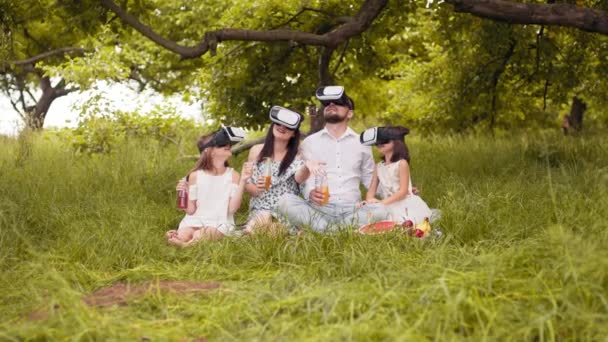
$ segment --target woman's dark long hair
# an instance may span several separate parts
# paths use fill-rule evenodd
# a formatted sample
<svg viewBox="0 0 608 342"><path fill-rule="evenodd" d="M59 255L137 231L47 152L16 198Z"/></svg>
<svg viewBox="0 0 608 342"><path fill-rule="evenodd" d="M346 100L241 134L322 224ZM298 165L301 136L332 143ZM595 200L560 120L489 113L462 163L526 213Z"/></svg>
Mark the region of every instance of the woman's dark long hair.
<svg viewBox="0 0 608 342"><path fill-rule="evenodd" d="M386 127L386 129L391 135L396 136L401 136L401 139L391 139L393 142L393 152L390 163L397 162L402 159L406 160L410 165L410 157L409 150L404 140L406 135L409 133L409 129L402 126L393 126L389 127Z"/></svg>
<svg viewBox="0 0 608 342"><path fill-rule="evenodd" d="M298 152L300 142L301 134L299 128L294 130L294 136L289 139L287 146L287 152L285 156L281 162L279 169L279 175L283 174L291 164L294 160ZM272 158L274 150L274 135L273 130L275 123L273 122L270 127L266 136L263 147L259 154L257 159L258 163L264 160L263 159L268 157Z"/></svg>

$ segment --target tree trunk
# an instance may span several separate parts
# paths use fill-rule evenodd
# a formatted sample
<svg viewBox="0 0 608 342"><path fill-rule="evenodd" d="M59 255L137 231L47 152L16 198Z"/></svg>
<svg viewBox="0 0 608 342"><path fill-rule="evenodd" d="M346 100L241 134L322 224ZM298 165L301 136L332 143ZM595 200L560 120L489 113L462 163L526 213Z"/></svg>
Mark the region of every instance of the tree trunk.
<svg viewBox="0 0 608 342"><path fill-rule="evenodd" d="M325 86L333 84L333 77L330 71L329 67L332 54L335 48L323 47L321 53L319 60L319 87ZM317 108L314 106L311 107L316 108L316 112L314 115L312 111L310 106L309 109L309 115L311 119L311 124L309 134L312 134L319 131L323 128L325 124L322 107Z"/></svg>
<svg viewBox="0 0 608 342"><path fill-rule="evenodd" d="M26 122L25 123L28 128L34 131L39 131L43 129L45 118L54 100L59 97L67 95L72 90L65 89L65 81L61 80L55 87L52 86L49 77L42 77L40 80L40 86L42 93L35 105L28 108L25 113Z"/></svg>
<svg viewBox="0 0 608 342"><path fill-rule="evenodd" d="M581 132L583 127L583 115L586 110L587 106L584 101L576 96L574 96L571 109L570 114L565 117L562 126L565 136L571 132L569 131L577 132Z"/></svg>
<svg viewBox="0 0 608 342"><path fill-rule="evenodd" d="M492 98L490 116L490 121L489 128L491 133L494 134L494 128L496 119L497 103L498 96L497 89L498 83L501 76L506 69L508 63L514 52L516 44L515 40L511 40L509 47L502 60L502 64L495 70L492 76L492 89L491 87Z"/></svg>

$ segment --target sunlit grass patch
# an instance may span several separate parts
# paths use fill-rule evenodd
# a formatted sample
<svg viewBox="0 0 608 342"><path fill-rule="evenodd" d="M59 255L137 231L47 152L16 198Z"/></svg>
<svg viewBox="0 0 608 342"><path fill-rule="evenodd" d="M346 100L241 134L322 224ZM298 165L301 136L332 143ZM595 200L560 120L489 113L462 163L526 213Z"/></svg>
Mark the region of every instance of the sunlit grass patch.
<svg viewBox="0 0 608 342"><path fill-rule="evenodd" d="M441 239L420 240L397 232L370 236L344 231L326 236L309 232L301 236L265 234L201 244L184 250L167 246L163 239L165 230L175 227L183 215L175 209L175 183L192 165L171 148L150 142L130 141L108 155L86 155L75 153L62 140L33 136L30 154L16 164L20 141L8 140L0 146L0 339L167 340L199 339L308 340L446 339L601 340L608 336L608 223L608 145L603 137L566 138L557 136L526 138L452 137L411 140L413 180L430 206L442 209L442 217L436 226L444 233ZM120 283L135 286L166 281L222 283L218 290L187 294L153 290L130 299L127 305L101 307L87 305L83 298ZM247 213L244 206L236 220L243 223ZM245 156L239 155L232 165L239 166ZM38 318L28 316L36 312L45 314Z"/></svg>

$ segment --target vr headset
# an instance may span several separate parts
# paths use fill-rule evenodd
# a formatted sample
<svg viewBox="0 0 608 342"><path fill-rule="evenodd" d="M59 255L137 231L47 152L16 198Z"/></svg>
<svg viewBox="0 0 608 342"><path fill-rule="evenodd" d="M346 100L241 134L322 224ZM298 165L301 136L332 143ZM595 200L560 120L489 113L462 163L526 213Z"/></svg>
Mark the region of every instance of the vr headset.
<svg viewBox="0 0 608 342"><path fill-rule="evenodd" d="M298 129L303 119L302 115L294 111L278 106L273 106L270 111L270 120L275 123L279 124L288 128L292 130Z"/></svg>
<svg viewBox="0 0 608 342"><path fill-rule="evenodd" d="M381 144L385 144L392 140L402 140L408 132L396 133L390 131L388 127L374 127L366 130L360 134L360 143L366 146L371 146Z"/></svg>
<svg viewBox="0 0 608 342"><path fill-rule="evenodd" d="M210 147L216 147L236 144L242 141L246 138L246 134L241 128L235 127L229 127L223 126L214 135L210 141L199 148L199 152L202 152L205 148Z"/></svg>
<svg viewBox="0 0 608 342"><path fill-rule="evenodd" d="M342 106L346 106L352 110L354 110L354 101L347 96L344 90L344 86L327 86L316 89L316 96L324 107L332 103Z"/></svg>

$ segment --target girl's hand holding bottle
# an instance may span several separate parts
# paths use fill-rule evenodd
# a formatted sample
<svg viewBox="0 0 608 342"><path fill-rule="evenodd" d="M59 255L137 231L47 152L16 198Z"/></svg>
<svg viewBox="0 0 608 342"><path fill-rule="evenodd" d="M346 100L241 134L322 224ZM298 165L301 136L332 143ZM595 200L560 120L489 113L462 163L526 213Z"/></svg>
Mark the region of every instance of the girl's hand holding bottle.
<svg viewBox="0 0 608 342"><path fill-rule="evenodd" d="M244 181L245 181L251 177L253 173L253 163L251 162L245 162L243 165L241 173L241 180Z"/></svg>
<svg viewBox="0 0 608 342"><path fill-rule="evenodd" d="M176 191L188 191L188 187L189 185L185 178L183 178L179 180L176 186Z"/></svg>
<svg viewBox="0 0 608 342"><path fill-rule="evenodd" d="M187 209L188 201L188 183L185 178L182 178L178 183L176 187L177 193L177 204L178 208L182 210L186 210Z"/></svg>

